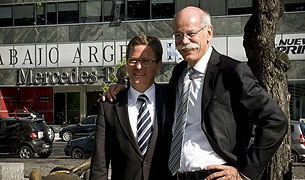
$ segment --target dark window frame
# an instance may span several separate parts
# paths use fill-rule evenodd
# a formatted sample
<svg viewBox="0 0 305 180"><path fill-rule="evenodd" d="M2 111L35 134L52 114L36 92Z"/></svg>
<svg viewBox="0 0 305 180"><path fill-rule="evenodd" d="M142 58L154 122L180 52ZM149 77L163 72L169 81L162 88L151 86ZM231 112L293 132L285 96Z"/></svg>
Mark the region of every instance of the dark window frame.
<svg viewBox="0 0 305 180"><path fill-rule="evenodd" d="M14 26L28 26L35 25L36 21L35 20L35 3L30 3L26 4L17 4L13 6L14 11L13 15L14 19ZM16 10L16 8L23 8L27 6L31 6L32 10L32 17L27 17L25 16L21 18L16 18L16 13L18 13L23 10Z"/></svg>
<svg viewBox="0 0 305 180"><path fill-rule="evenodd" d="M10 7L11 18L6 18L0 19L0 20L1 24L0 22L0 27L6 27L13 26L14 24L14 6L12 5L1 5L0 7ZM11 23L3 23L1 22L3 20L9 22Z"/></svg>

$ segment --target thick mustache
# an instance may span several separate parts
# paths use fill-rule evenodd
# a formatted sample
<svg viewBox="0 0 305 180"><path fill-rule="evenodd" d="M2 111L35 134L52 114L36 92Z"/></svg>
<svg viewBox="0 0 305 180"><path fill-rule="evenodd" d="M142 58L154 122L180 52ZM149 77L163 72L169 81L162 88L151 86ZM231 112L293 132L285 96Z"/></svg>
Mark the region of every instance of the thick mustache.
<svg viewBox="0 0 305 180"><path fill-rule="evenodd" d="M199 48L199 45L196 43L191 43L184 46L182 45L179 45L175 48L178 50L187 50Z"/></svg>

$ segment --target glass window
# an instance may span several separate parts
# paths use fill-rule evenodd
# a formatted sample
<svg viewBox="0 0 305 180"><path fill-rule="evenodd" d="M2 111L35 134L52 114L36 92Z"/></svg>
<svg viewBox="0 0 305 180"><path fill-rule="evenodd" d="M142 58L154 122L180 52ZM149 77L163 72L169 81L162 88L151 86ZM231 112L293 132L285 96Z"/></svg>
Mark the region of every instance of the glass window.
<svg viewBox="0 0 305 180"><path fill-rule="evenodd" d="M253 8L251 7L247 7L243 8L229 8L228 11L228 15L233 15L248 14L252 14L253 12Z"/></svg>
<svg viewBox="0 0 305 180"><path fill-rule="evenodd" d="M36 6L37 16L37 23L38 25L42 25L46 24L45 11L45 4L39 3L38 2Z"/></svg>
<svg viewBox="0 0 305 180"><path fill-rule="evenodd" d="M0 122L0 134L4 134L5 130L6 122Z"/></svg>
<svg viewBox="0 0 305 180"><path fill-rule="evenodd" d="M101 2L89 1L91 2L81 2L80 14L81 18L81 22L85 23L90 22L100 22L101 16Z"/></svg>
<svg viewBox="0 0 305 180"><path fill-rule="evenodd" d="M104 17L104 21L113 21L118 22L122 20L125 20L125 1L119 0L114 1L110 0L105 0L104 3L103 13Z"/></svg>
<svg viewBox="0 0 305 180"><path fill-rule="evenodd" d="M153 0L152 3L152 17L153 19L162 18L172 18L174 14L175 7L174 5L174 1L172 0L167 0L163 1L159 0Z"/></svg>
<svg viewBox="0 0 305 180"><path fill-rule="evenodd" d="M80 93L78 92L72 93L68 92L70 93L67 93L67 114L68 124L75 124L79 123L80 119L80 103L79 105Z"/></svg>
<svg viewBox="0 0 305 180"><path fill-rule="evenodd" d="M47 24L56 24L57 22L56 6L56 3L48 3L47 6Z"/></svg>
<svg viewBox="0 0 305 180"><path fill-rule="evenodd" d="M42 121L35 121L31 123L32 126L35 131L43 131L46 126L46 124Z"/></svg>
<svg viewBox="0 0 305 180"><path fill-rule="evenodd" d="M253 0L227 0L227 4L228 8L237 8L252 7L253 5Z"/></svg>
<svg viewBox="0 0 305 180"><path fill-rule="evenodd" d="M91 124L95 124L95 117L89 117L85 119L81 122L81 124L86 125Z"/></svg>
<svg viewBox="0 0 305 180"><path fill-rule="evenodd" d="M128 20L136 20L149 19L150 17L150 2L147 0L141 0L143 1L137 0L139 1L132 0L128 0L127 5L127 14Z"/></svg>
<svg viewBox="0 0 305 180"><path fill-rule="evenodd" d="M290 114L291 120L295 120L299 121L301 119L305 118L305 80L300 80L298 81L289 81L288 84L288 89L291 96L290 101Z"/></svg>
<svg viewBox="0 0 305 180"><path fill-rule="evenodd" d="M63 3L58 3L58 23L61 24L74 23L78 23L79 21L79 11L78 2L65 2Z"/></svg>
<svg viewBox="0 0 305 180"><path fill-rule="evenodd" d="M103 7L104 15L104 21L113 21L114 19L114 13L112 13L113 11L113 1L104 1L104 9Z"/></svg>
<svg viewBox="0 0 305 180"><path fill-rule="evenodd" d="M27 4L23 5L16 5L15 8L15 26L21 26L30 25L34 25L35 21L34 14L34 4Z"/></svg>
<svg viewBox="0 0 305 180"><path fill-rule="evenodd" d="M305 11L305 3L294 3L292 4L285 4L285 10L286 12L297 11Z"/></svg>
<svg viewBox="0 0 305 180"><path fill-rule="evenodd" d="M290 125L291 129L291 133L295 132L294 131L294 126L292 125Z"/></svg>
<svg viewBox="0 0 305 180"><path fill-rule="evenodd" d="M6 134L16 133L17 130L18 132L18 123L14 122L6 122L6 126L5 131Z"/></svg>
<svg viewBox="0 0 305 180"><path fill-rule="evenodd" d="M7 26L11 26L13 25L12 10L12 6L0 6L0 26L3 27Z"/></svg>
<svg viewBox="0 0 305 180"><path fill-rule="evenodd" d="M302 129L302 134L305 135L305 124L304 123L300 123L301 131Z"/></svg>
<svg viewBox="0 0 305 180"><path fill-rule="evenodd" d="M253 0L229 0L227 1L228 11L228 15L233 15L248 14L252 14L253 10L252 5L253 7Z"/></svg>

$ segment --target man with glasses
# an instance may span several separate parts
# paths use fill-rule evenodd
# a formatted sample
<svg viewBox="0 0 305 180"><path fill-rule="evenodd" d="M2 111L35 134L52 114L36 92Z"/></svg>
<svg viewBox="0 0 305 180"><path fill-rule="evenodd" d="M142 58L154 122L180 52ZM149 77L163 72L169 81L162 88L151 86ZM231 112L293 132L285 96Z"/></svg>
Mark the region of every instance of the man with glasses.
<svg viewBox="0 0 305 180"><path fill-rule="evenodd" d="M169 142L164 149L165 156L169 157L168 166L173 176L180 180L209 179L249 179L256 180L261 179L268 163L275 152L280 145L287 131L288 126L287 119L275 101L262 88L247 65L217 52L211 45L213 30L209 14L196 7L186 7L177 14L173 21L173 26L176 48L185 60L175 66L168 86L170 99L170 121L166 121L166 127L170 127L165 136ZM253 125L256 125L254 143L249 146ZM106 95L110 99L122 87L118 87Z"/></svg>
<svg viewBox="0 0 305 180"><path fill-rule="evenodd" d="M108 180L108 168L111 161L111 180L153 180L165 178L167 173L170 176L169 170L166 174L167 166L167 160L162 157L162 139L164 132L163 125L167 118L168 111L167 89L153 82L155 77L159 72L162 64L162 46L160 41L154 37L144 35L140 35L133 38L129 43L127 49L127 63L126 68L129 75L130 87L119 93L117 101L109 102L100 102L99 104L95 143L94 149L91 162L90 180Z"/></svg>
<svg viewBox="0 0 305 180"><path fill-rule="evenodd" d="M213 30L209 14L196 7L185 7L174 18L173 27L176 46L179 52L185 59L174 68L169 84L169 90L176 90L176 93L170 93L171 104L176 105L171 109L172 119L172 142L169 148L169 167L172 174L180 179L254 179L260 179L269 161L281 143L287 131L287 120L278 105L258 84L256 79L247 65L217 52L211 45ZM256 125L256 134L254 144L248 148L253 125ZM187 100L182 102L185 90L188 84ZM182 110L185 114L181 115Z"/></svg>

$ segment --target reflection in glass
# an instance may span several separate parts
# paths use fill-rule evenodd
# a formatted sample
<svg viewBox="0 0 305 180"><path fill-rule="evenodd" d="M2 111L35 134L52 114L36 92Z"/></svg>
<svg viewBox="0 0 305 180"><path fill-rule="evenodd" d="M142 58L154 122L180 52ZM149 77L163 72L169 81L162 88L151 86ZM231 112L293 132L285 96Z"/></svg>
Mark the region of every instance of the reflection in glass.
<svg viewBox="0 0 305 180"><path fill-rule="evenodd" d="M45 6L44 2L43 4L38 4L38 2L36 6L37 14L37 23L38 25L42 25L46 24L45 13Z"/></svg>
<svg viewBox="0 0 305 180"><path fill-rule="evenodd" d="M11 26L13 25L12 10L12 6L0 6L0 27Z"/></svg>
<svg viewBox="0 0 305 180"><path fill-rule="evenodd" d="M56 3L48 3L47 6L47 24L56 24L57 22L56 6Z"/></svg>
<svg viewBox="0 0 305 180"><path fill-rule="evenodd" d="M149 19L150 17L150 2L147 0L143 1L128 1L127 4L128 20L140 20Z"/></svg>
<svg viewBox="0 0 305 180"><path fill-rule="evenodd" d="M15 8L15 26L19 26L34 25L35 21L34 14L34 4L26 4L24 5L16 5Z"/></svg>
<svg viewBox="0 0 305 180"><path fill-rule="evenodd" d="M113 16L113 12L112 14L113 10L113 1L104 1L104 9L103 7L104 14L103 12L104 16L104 21L113 21L114 17Z"/></svg>
<svg viewBox="0 0 305 180"><path fill-rule="evenodd" d="M80 98L80 93L78 92L71 92L67 93L67 116L68 124L75 124L79 123L80 119L80 106L79 102Z"/></svg>
<svg viewBox="0 0 305 180"><path fill-rule="evenodd" d="M96 22L100 22L101 20L101 2L94 1L90 1L88 2L81 2L80 14L81 18L81 22L83 23Z"/></svg>
<svg viewBox="0 0 305 180"><path fill-rule="evenodd" d="M78 2L65 2L63 3L58 3L58 24L78 23L79 21L79 11Z"/></svg>
<svg viewBox="0 0 305 180"><path fill-rule="evenodd" d="M174 12L175 6L174 8L174 3L156 3L152 4L152 18L155 19L169 18L173 18Z"/></svg>
<svg viewBox="0 0 305 180"><path fill-rule="evenodd" d="M291 97L290 100L290 115L291 120L295 120L304 119L305 117L305 80L297 80L293 81L289 81L288 84L288 89Z"/></svg>

